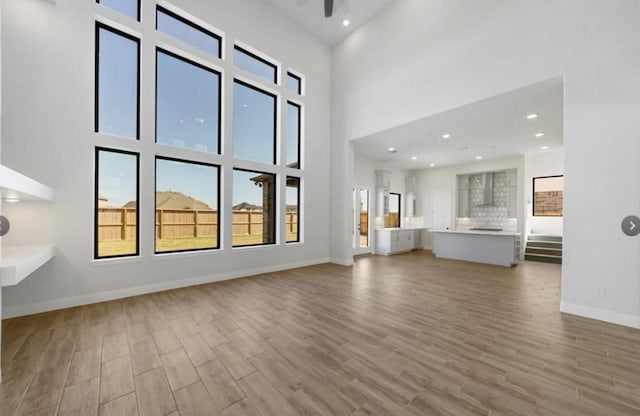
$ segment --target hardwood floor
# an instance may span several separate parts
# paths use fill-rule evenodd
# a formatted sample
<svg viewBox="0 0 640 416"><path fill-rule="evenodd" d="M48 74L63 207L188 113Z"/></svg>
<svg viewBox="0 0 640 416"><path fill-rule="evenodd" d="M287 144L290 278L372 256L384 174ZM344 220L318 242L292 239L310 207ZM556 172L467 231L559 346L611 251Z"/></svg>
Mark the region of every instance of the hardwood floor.
<svg viewBox="0 0 640 416"><path fill-rule="evenodd" d="M436 259L424 251L391 257L369 256L358 258L353 268L321 265L136 297L3 321L2 361L4 383L0 385L0 415L223 415L324 415L492 415L640 415L640 331L559 313L560 265L524 262L512 269Z"/></svg>

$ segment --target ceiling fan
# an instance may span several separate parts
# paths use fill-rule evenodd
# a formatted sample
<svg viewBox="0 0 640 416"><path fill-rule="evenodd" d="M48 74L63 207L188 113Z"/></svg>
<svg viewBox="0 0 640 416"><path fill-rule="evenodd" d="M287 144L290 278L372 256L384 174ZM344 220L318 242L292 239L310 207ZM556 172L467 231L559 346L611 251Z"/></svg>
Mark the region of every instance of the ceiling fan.
<svg viewBox="0 0 640 416"><path fill-rule="evenodd" d="M333 13L334 0L324 0L324 12L325 18L331 17Z"/></svg>
<svg viewBox="0 0 640 416"><path fill-rule="evenodd" d="M324 6L324 14L325 18L329 18L333 15L334 7L334 0L323 0ZM349 12L349 6L346 0L338 0L337 2L339 7L341 7L345 12ZM297 0L298 7L302 7L306 4L308 0Z"/></svg>

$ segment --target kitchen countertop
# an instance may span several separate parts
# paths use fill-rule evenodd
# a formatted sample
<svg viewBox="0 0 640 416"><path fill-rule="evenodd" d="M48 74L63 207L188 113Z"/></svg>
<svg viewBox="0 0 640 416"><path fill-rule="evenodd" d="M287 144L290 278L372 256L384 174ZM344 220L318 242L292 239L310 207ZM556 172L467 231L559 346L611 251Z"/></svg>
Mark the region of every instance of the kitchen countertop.
<svg viewBox="0 0 640 416"><path fill-rule="evenodd" d="M507 236L519 236L522 234L518 232L498 231L492 231L470 230L429 230L430 232L435 233L442 233L465 234L475 234L486 235Z"/></svg>
<svg viewBox="0 0 640 416"><path fill-rule="evenodd" d="M394 227L392 228L378 228L374 230L377 231L384 231L403 230L421 230L428 229L425 227Z"/></svg>

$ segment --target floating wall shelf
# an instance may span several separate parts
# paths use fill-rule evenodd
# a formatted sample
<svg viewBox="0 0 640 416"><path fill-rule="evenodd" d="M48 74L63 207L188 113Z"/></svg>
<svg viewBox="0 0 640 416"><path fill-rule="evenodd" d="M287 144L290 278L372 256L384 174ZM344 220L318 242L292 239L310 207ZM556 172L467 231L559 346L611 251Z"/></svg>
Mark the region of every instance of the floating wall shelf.
<svg viewBox="0 0 640 416"><path fill-rule="evenodd" d="M10 246L2 247L2 257L0 260L0 284L2 287L16 285L26 277L42 266L54 257L54 245L43 245L35 246Z"/></svg>
<svg viewBox="0 0 640 416"><path fill-rule="evenodd" d="M53 200L54 194L53 190L49 187L42 184L18 172L0 164L0 192L4 198L14 196L22 200L42 200L49 201Z"/></svg>

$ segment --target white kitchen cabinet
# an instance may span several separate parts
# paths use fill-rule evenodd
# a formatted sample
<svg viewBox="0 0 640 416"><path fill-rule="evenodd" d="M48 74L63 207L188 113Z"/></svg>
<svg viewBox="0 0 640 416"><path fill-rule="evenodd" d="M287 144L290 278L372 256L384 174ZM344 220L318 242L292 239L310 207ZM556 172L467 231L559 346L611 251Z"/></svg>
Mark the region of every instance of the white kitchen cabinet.
<svg viewBox="0 0 640 416"><path fill-rule="evenodd" d="M398 228L389 228L376 230L376 236L375 253L383 255L392 255L411 251L416 248L416 233L420 233L422 229L418 229L412 228L408 229Z"/></svg>
<svg viewBox="0 0 640 416"><path fill-rule="evenodd" d="M432 251L435 256L441 258L461 260L509 267L518 263L520 256L520 233L475 231L469 230L456 231L446 230L433 230L432 235Z"/></svg>

